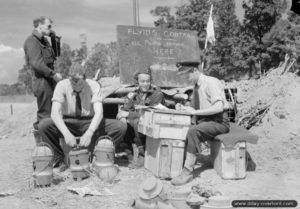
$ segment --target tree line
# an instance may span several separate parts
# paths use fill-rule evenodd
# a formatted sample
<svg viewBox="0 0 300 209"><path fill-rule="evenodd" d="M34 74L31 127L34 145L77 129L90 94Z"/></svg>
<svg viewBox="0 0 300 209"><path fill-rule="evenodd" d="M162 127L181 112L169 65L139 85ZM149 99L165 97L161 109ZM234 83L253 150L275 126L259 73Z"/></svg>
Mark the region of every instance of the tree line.
<svg viewBox="0 0 300 209"><path fill-rule="evenodd" d="M239 21L235 12L235 4L234 0L189 0L189 2L177 7L174 15L172 15L168 6L158 6L154 9L150 13L158 19L154 23L156 27L193 30L198 31L199 42L199 46L202 50L202 57L205 62L205 70L207 73L217 77L223 78L227 76L227 79L254 78L265 73L272 68L277 67L287 54L290 59L295 59L294 67L298 69L300 62L299 55L300 49L300 33L299 16L290 10L287 0L253 0L243 1L244 18L242 22ZM213 16L216 40L214 44L204 49L204 44L206 36L206 26L208 21L211 4L214 4Z"/></svg>
<svg viewBox="0 0 300 209"><path fill-rule="evenodd" d="M86 46L82 46L78 49L72 49L67 43L63 43L61 47L61 55L56 59L54 67L55 71L61 73L64 79L66 78L72 62L78 62L82 63L87 72L87 78L93 78L99 69L99 77L107 77L118 76L119 72L117 50L117 42L112 42L107 44L96 43L89 51ZM10 95L27 94L32 94L32 78L33 72L28 65L24 64L22 68L18 72L18 82L14 84L10 85L6 84L0 84L0 96Z"/></svg>
<svg viewBox="0 0 300 209"><path fill-rule="evenodd" d="M256 78L265 73L272 68L276 67L287 57L295 61L293 66L295 69L299 68L300 60L299 56L300 50L300 17L288 8L288 2L285 0L248 0L243 2L244 15L243 22L239 21L235 13L235 5L234 0L189 0L188 2L175 8L176 12L172 15L170 6L157 6L149 12L158 19L154 22L154 26L163 28L192 30L197 31L201 52L201 58L205 63L205 71L209 74L224 79L247 79ZM97 43L89 50L83 46L79 49L72 49L68 44L63 43L61 49L61 56L55 61L55 70L66 76L73 61L83 61L89 77L93 77L100 68L100 77L119 76L119 68L117 48L117 42L112 42L107 44ZM0 85L0 95L23 94L32 92L31 83L32 71L25 65L19 70L18 83L11 85ZM213 15L216 42L204 49L204 44L206 36L206 26L208 21L211 4L214 4Z"/></svg>

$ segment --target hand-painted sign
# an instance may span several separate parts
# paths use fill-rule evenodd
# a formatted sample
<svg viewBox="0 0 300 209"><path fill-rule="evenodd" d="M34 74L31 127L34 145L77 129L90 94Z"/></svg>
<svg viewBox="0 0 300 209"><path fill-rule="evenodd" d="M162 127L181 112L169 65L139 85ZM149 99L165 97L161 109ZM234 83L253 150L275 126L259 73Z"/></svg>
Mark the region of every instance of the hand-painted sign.
<svg viewBox="0 0 300 209"><path fill-rule="evenodd" d="M190 60L200 60L200 51L198 41L197 32L193 31L155 28L147 27L125 26L117 26L118 47L120 70L120 78L122 83L127 84L131 84L134 82L133 75L137 72L146 71L151 64L155 66L152 70L152 79L154 84L163 87L183 87L189 85L186 76L177 76L176 73L177 69L175 65L177 61Z"/></svg>

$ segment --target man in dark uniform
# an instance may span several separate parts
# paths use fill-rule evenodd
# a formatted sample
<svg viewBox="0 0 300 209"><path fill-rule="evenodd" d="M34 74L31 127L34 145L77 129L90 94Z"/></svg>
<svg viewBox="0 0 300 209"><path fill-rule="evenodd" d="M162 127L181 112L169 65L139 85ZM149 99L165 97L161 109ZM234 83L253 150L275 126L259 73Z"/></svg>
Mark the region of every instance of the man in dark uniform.
<svg viewBox="0 0 300 209"><path fill-rule="evenodd" d="M158 104L165 104L164 96L159 87L157 87L151 84L151 73L150 68L144 71L136 73L134 78L137 85L137 89L133 92L129 93L127 97L127 101L122 108L116 118L126 123L127 123L129 132L134 132L134 136L133 143L137 146L138 152L134 152L133 160L129 166L129 167L134 168L142 167L144 164L144 151L145 151L144 147L146 136L138 132L138 126L140 114L136 107L137 105L146 106L154 106Z"/></svg>
<svg viewBox="0 0 300 209"><path fill-rule="evenodd" d="M32 85L34 94L37 99L37 104L38 108L37 115L37 122L34 123L34 128L37 129L37 126L40 120L44 118L50 117L51 107L51 100L56 83L62 78L60 74L54 72L54 68L55 54L51 46L45 36L49 36L51 32L52 22L50 18L42 16L33 20L34 29L32 33L26 40L24 44L24 47L26 63L30 66L33 71L33 81Z"/></svg>

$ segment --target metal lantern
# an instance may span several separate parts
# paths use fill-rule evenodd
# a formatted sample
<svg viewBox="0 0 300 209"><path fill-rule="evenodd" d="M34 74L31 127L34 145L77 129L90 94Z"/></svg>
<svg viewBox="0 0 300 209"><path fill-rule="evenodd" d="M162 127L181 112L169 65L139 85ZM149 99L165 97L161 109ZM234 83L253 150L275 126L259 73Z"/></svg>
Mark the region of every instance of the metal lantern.
<svg viewBox="0 0 300 209"><path fill-rule="evenodd" d="M100 168L101 167L114 165L114 162L115 148L111 137L107 136L103 136L98 139L98 143L96 145L94 153L96 159L95 160L95 164L96 168Z"/></svg>
<svg viewBox="0 0 300 209"><path fill-rule="evenodd" d="M69 154L70 162L70 169L72 173L74 179L78 179L80 180L89 176L89 153L87 149L84 149L80 148L78 144L79 144L80 138L76 138L77 146L72 148L72 149Z"/></svg>
<svg viewBox="0 0 300 209"><path fill-rule="evenodd" d="M112 183L116 177L119 172L120 171L118 166L116 165L110 165L108 166L103 166L98 168L97 173L98 177L103 181L105 182Z"/></svg>
<svg viewBox="0 0 300 209"><path fill-rule="evenodd" d="M102 136L97 141L94 153L95 157L95 162L94 160L96 172L100 179L106 182L112 183L119 171L119 170L118 166L114 165L115 148L114 145L112 138L109 136Z"/></svg>
<svg viewBox="0 0 300 209"><path fill-rule="evenodd" d="M34 149L32 154L33 166L33 172L34 182L35 186L50 186L53 178L53 164L52 166L53 158L53 152L49 145L47 143L41 142L37 144L37 145Z"/></svg>

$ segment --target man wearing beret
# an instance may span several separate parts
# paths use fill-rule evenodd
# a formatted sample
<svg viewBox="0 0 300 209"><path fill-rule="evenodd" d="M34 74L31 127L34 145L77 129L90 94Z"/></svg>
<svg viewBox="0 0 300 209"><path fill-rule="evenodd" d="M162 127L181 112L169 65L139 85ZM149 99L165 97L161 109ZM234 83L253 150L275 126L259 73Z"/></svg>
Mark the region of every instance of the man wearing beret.
<svg viewBox="0 0 300 209"><path fill-rule="evenodd" d="M76 138L80 136L79 146L84 147L88 147L89 151L93 151L96 140L100 135L110 135L114 140L115 144L119 143L122 140L127 128L125 124L115 119L104 119L103 114L102 99L100 85L94 80L87 79L85 70L79 63L75 62L72 65L69 71L69 78L62 80L57 84L53 94L52 103L51 118L48 118L41 120L38 126L40 134L45 142L49 144L53 150L56 162L55 165L60 165L61 170L65 168L64 161L64 153L60 145L59 138L64 138L66 144L73 148L77 143Z"/></svg>
<svg viewBox="0 0 300 209"><path fill-rule="evenodd" d="M229 120L227 115L224 110L224 105L226 102L224 90L222 83L216 78L204 75L198 61L185 61L175 64L178 68L178 74L188 76L189 81L194 85L193 93L190 106L184 106L180 104L176 104L176 109L188 112L193 116L193 124L188 131L186 138L187 138L186 151L186 158L184 163L184 167L180 175L172 179L171 183L174 185L182 185L189 182L193 179L193 170L196 160L196 154L201 152L201 143L210 140L214 140L214 137L220 134L229 132Z"/></svg>

